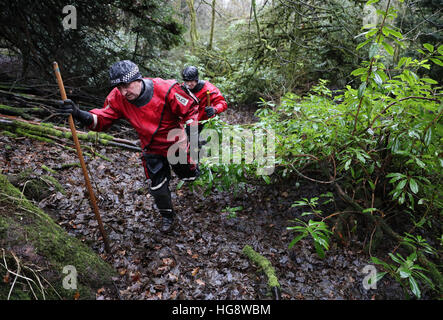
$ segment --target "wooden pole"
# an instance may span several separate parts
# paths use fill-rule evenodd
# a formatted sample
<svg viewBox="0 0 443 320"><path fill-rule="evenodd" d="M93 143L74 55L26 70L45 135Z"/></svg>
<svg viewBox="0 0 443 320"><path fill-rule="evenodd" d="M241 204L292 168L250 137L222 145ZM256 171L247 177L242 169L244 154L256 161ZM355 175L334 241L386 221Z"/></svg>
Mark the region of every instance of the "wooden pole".
<svg viewBox="0 0 443 320"><path fill-rule="evenodd" d="M69 123L78 157L79 158L85 181L86 186L88 191L91 204L92 205L96 220L97 220L101 234L103 238L104 243L106 252L109 253L110 249L108 239L104 229L103 225L96 201L96 200L90 181L84 159L82 153L75 126L73 118L71 114L69 116ZM66 100L67 98L63 82L59 68L57 62L53 62L53 66L59 88L61 95L62 100Z"/></svg>

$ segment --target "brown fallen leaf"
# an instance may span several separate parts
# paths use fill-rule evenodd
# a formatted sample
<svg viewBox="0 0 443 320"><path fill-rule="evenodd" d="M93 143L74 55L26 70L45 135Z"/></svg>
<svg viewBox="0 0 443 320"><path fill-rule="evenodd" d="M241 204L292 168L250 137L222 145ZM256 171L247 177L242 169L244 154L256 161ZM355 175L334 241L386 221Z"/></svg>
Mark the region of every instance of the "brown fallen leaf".
<svg viewBox="0 0 443 320"><path fill-rule="evenodd" d="M103 286L102 288L101 288L97 290L97 294L101 294L104 293L105 290Z"/></svg>
<svg viewBox="0 0 443 320"><path fill-rule="evenodd" d="M8 271L5 276L3 278L3 282L5 283L9 283L10 280L9 273Z"/></svg>
<svg viewBox="0 0 443 320"><path fill-rule="evenodd" d="M283 293L282 292L281 297L285 299L290 299L291 297L289 294Z"/></svg>
<svg viewBox="0 0 443 320"><path fill-rule="evenodd" d="M80 297L80 295L79 291L76 291L76 292L73 297L75 299L73 300L78 300Z"/></svg>
<svg viewBox="0 0 443 320"><path fill-rule="evenodd" d="M139 281L141 276L140 272L137 271L136 273L132 275L132 282L134 282Z"/></svg>
<svg viewBox="0 0 443 320"><path fill-rule="evenodd" d="M170 270L170 266L165 265L163 266L162 266L158 268L157 269L154 273L154 274L158 275Z"/></svg>
<svg viewBox="0 0 443 320"><path fill-rule="evenodd" d="M299 300L303 300L306 298L300 293L299 293L294 297Z"/></svg>
<svg viewBox="0 0 443 320"><path fill-rule="evenodd" d="M196 279L196 281L199 285L204 286L205 286L205 282L204 281L200 279Z"/></svg>
<svg viewBox="0 0 443 320"><path fill-rule="evenodd" d="M163 258L162 261L164 265L171 266L174 262L175 261L171 258Z"/></svg>
<svg viewBox="0 0 443 320"><path fill-rule="evenodd" d="M195 267L197 268L193 269L192 274L191 272L192 276L194 276L198 273L199 269L199 267Z"/></svg>
<svg viewBox="0 0 443 320"><path fill-rule="evenodd" d="M169 273L168 274L168 280L174 282L175 282L179 279L178 278L175 274Z"/></svg>

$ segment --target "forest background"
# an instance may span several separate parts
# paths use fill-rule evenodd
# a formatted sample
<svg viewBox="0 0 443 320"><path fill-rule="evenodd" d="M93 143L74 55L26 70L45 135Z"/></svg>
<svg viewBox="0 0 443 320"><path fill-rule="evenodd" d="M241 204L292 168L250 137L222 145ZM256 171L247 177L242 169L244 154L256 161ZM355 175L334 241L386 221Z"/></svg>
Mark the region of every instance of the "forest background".
<svg viewBox="0 0 443 320"><path fill-rule="evenodd" d="M309 208L303 215L310 219L295 219L293 229L297 235L290 245L294 247L301 238L310 236L320 257L325 255L333 234L337 241L345 241L344 229L371 238L366 249L371 253L386 236L393 241L392 250L383 257L373 257L373 262L385 268L379 277L390 274L415 296L420 297L422 288L429 288L438 295L442 294L441 255L443 240L441 221L443 205L441 175L443 166L441 89L443 58L442 33L442 0L403 1L298 0L249 1L229 0L133 1L73 1L77 19L75 28L65 28L61 22L68 14L62 12L67 3L60 0L39 2L22 0L2 3L0 41L2 58L17 61L16 81L53 85L52 60L60 63L66 86L97 96L96 102L102 101L108 91L107 70L113 62L123 59L134 60L141 68L144 76L180 79L181 70L188 65L198 66L201 78L213 82L223 93L231 107L254 109L256 120L253 127L271 129L276 133L276 172L270 176L258 176L254 174L257 163L203 165L203 175L197 184L211 188L229 189L233 185L239 189L252 180L273 184L283 182L329 184L335 191L319 199L294 199L294 207ZM336 201L337 211L326 214L317 208L325 199ZM220 131L227 124L215 119L208 126ZM245 127L234 126L240 133Z"/></svg>

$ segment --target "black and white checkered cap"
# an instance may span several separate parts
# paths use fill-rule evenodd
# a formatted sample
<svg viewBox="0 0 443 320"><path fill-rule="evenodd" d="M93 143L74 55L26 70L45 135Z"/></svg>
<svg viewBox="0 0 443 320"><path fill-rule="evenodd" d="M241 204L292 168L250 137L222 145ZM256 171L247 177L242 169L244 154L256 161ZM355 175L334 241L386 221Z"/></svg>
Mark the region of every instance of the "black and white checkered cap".
<svg viewBox="0 0 443 320"><path fill-rule="evenodd" d="M142 77L138 67L136 64L129 60L123 60L115 63L110 67L109 74L111 86L116 86L122 83L129 83L138 79L142 79Z"/></svg>

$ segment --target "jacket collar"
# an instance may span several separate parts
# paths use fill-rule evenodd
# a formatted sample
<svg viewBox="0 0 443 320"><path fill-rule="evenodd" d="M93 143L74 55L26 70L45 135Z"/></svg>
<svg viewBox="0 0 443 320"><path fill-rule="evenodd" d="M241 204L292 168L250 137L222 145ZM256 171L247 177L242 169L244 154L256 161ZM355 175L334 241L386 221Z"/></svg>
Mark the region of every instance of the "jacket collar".
<svg viewBox="0 0 443 320"><path fill-rule="evenodd" d="M202 89L206 82L203 80L199 80L196 86L191 90L189 90L193 93L196 93L200 91Z"/></svg>
<svg viewBox="0 0 443 320"><path fill-rule="evenodd" d="M137 107L141 107L149 103L152 98L153 94L153 81L150 79L142 79L142 88L141 93L137 99L129 101L130 103L135 105Z"/></svg>

